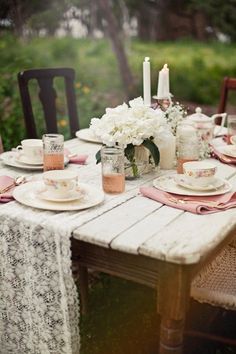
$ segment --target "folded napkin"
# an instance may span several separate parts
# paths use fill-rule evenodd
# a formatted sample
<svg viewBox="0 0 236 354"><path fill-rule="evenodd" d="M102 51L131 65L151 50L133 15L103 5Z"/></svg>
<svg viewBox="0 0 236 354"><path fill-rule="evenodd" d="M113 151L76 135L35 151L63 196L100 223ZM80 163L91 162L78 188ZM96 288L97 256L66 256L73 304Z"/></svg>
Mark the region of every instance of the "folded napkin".
<svg viewBox="0 0 236 354"><path fill-rule="evenodd" d="M13 200L14 199L12 194L15 187L15 182L14 178L7 176L0 176L0 203L5 203Z"/></svg>
<svg viewBox="0 0 236 354"><path fill-rule="evenodd" d="M197 214L208 214L226 210L230 208L236 207L236 192L232 192L221 195L213 196L196 196L186 196L168 193L157 189L153 187L141 187L140 190L141 194L144 196L157 201L163 204L176 208L188 211L189 212Z"/></svg>
<svg viewBox="0 0 236 354"><path fill-rule="evenodd" d="M81 155L76 154L72 154L68 149L64 149L65 156L69 159L69 163L72 163L84 165L85 164L88 157L88 155L84 154L79 154Z"/></svg>

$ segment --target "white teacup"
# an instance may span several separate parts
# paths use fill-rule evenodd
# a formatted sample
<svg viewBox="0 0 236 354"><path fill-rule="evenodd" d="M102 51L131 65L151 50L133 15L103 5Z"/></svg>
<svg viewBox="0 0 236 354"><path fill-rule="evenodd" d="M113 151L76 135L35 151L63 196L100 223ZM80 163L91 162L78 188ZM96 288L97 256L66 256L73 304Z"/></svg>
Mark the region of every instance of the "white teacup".
<svg viewBox="0 0 236 354"><path fill-rule="evenodd" d="M18 150L22 150L24 156L30 161L35 162L39 162L39 163L43 161L43 145L42 140L38 139L26 139L21 141L21 145L17 146L16 149Z"/></svg>
<svg viewBox="0 0 236 354"><path fill-rule="evenodd" d="M56 197L62 197L60 198L66 197L70 195L74 192L76 191L78 180L78 176L76 172L75 171L63 170L50 170L52 171L47 171L43 173L43 180L47 191L52 195Z"/></svg>
<svg viewBox="0 0 236 354"><path fill-rule="evenodd" d="M200 161L190 161L192 162L187 162L183 164L183 171L186 178L189 183L194 186L206 186L211 184L214 183L215 176L217 168L214 164L208 162Z"/></svg>

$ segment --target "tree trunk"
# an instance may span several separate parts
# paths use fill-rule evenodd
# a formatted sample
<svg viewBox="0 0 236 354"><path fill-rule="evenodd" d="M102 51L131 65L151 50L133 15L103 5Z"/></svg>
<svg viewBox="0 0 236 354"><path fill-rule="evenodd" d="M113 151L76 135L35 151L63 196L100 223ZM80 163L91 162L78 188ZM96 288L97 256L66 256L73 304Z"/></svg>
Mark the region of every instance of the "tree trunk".
<svg viewBox="0 0 236 354"><path fill-rule="evenodd" d="M134 87L134 82L124 49L121 39L118 32L118 28L117 21L113 13L109 0L98 0L98 3L105 20L106 20L108 33L112 43L114 52L115 52L119 67L120 74L123 82L124 91L127 99L131 98L132 94L132 91Z"/></svg>

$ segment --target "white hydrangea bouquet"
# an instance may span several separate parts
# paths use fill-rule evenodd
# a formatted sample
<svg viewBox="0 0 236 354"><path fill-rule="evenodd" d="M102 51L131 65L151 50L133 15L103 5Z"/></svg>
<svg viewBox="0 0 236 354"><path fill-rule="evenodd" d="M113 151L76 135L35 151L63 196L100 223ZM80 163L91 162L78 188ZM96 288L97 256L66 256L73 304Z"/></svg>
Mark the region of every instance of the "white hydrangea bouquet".
<svg viewBox="0 0 236 354"><path fill-rule="evenodd" d="M100 118L92 118L90 125L90 128L93 134L102 141L102 143L108 146L114 146L118 145L124 148L125 155L129 163L129 168L131 168L133 177L137 177L139 174L137 147L144 147L149 151L148 163L157 166L159 163L160 156L158 148L155 143L155 139L165 132L169 128L163 111L159 109L154 110L154 109L145 105L142 98L139 97L129 101L129 106L125 103L114 108L107 108L104 115ZM100 150L96 155L97 163L100 162Z"/></svg>

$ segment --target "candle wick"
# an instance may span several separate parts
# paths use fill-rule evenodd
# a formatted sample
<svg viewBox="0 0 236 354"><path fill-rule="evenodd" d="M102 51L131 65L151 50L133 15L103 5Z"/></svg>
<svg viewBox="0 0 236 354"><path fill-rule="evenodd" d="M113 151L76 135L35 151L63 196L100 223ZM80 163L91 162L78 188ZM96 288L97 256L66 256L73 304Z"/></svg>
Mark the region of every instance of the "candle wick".
<svg viewBox="0 0 236 354"><path fill-rule="evenodd" d="M150 58L149 57L145 57L145 62L149 62Z"/></svg>

